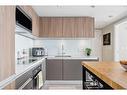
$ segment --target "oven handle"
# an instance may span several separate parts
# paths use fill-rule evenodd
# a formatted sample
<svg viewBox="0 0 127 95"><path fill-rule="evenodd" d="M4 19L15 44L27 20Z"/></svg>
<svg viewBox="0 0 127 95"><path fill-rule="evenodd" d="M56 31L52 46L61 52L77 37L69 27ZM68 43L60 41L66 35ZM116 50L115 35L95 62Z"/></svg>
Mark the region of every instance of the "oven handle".
<svg viewBox="0 0 127 95"><path fill-rule="evenodd" d="M30 83L31 80L32 82L32 78L30 78L18 89L20 90L24 88L28 83Z"/></svg>

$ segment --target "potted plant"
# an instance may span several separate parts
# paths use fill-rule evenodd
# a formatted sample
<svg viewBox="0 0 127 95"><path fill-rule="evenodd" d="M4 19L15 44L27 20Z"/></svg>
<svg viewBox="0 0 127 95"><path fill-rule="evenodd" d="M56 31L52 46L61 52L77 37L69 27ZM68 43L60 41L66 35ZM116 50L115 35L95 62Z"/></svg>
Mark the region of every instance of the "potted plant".
<svg viewBox="0 0 127 95"><path fill-rule="evenodd" d="M90 48L85 48L85 52L87 56L90 56L91 54L92 49Z"/></svg>

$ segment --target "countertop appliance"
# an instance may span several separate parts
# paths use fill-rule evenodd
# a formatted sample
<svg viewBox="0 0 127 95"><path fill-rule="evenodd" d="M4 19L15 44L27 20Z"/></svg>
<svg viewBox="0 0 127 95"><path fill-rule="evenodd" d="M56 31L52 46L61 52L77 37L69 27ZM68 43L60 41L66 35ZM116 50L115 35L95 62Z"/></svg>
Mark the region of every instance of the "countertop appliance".
<svg viewBox="0 0 127 95"><path fill-rule="evenodd" d="M36 47L32 48L32 56L35 57L41 57L45 56L45 49L42 47Z"/></svg>

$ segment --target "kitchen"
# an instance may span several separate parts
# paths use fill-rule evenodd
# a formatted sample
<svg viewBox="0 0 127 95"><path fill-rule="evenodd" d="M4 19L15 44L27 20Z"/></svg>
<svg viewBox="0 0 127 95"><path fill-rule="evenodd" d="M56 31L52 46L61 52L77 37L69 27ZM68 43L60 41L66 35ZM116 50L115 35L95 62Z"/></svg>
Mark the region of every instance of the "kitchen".
<svg viewBox="0 0 127 95"><path fill-rule="evenodd" d="M122 36L124 35L124 31L120 37L115 30L115 29L119 30L126 31L126 6L76 6L15 6L0 6L0 20L1 27L0 36L1 40L0 44L1 48L0 51L3 54L0 58L0 71L1 69L0 78L0 89L36 89L44 89L48 90L57 89L81 90L84 89L119 89L121 88L126 89L126 85L122 86L126 81L124 80L121 84L115 83L116 81L107 79L110 77L104 79L100 79L99 73L103 71L98 72L94 66L92 66L96 63L113 61L117 61L126 59L126 53L122 57L118 56L126 49L125 42L118 47L123 51L121 51L114 47L120 44L114 41L119 37L127 38ZM120 67L120 72L125 71L119 63L118 67ZM105 42L104 37L106 34L109 39ZM110 81L114 82L114 85L107 82L106 79ZM103 10L100 13L97 11L101 9ZM96 71L91 70L93 67ZM115 86L119 84L120 86ZM72 11L72 13L69 12Z"/></svg>

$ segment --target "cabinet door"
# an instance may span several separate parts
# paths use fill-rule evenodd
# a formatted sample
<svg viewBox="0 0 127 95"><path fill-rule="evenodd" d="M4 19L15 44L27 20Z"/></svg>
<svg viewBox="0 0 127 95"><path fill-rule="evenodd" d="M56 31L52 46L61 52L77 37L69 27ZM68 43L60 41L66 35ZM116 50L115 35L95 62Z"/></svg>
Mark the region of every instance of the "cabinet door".
<svg viewBox="0 0 127 95"><path fill-rule="evenodd" d="M0 58L0 81L1 81L7 78L15 73L15 6L0 6L0 55L1 53Z"/></svg>
<svg viewBox="0 0 127 95"><path fill-rule="evenodd" d="M49 32L51 28L50 29L51 25L51 18L45 17L41 18L40 19L40 23L39 32L39 36L42 37L50 37L49 34Z"/></svg>
<svg viewBox="0 0 127 95"><path fill-rule="evenodd" d="M77 17L75 20L75 35L76 33L75 37L81 38L86 37L84 38L94 37L94 18L90 17Z"/></svg>
<svg viewBox="0 0 127 95"><path fill-rule="evenodd" d="M62 18L58 17L44 17L40 19L40 36L43 37L52 37L53 38L58 37L62 37Z"/></svg>
<svg viewBox="0 0 127 95"><path fill-rule="evenodd" d="M64 38L69 37L75 37L75 32L74 34L75 26L75 18L73 17L67 17L63 18L63 37L66 37Z"/></svg>
<svg viewBox="0 0 127 95"><path fill-rule="evenodd" d="M79 17L75 18L75 37L78 38L82 38L86 36L85 33L86 32L85 27L86 23L84 22L86 22L86 18L84 17Z"/></svg>
<svg viewBox="0 0 127 95"><path fill-rule="evenodd" d="M86 22L85 27L85 37L94 37L94 18L90 17L86 17L86 19L85 24Z"/></svg>
<svg viewBox="0 0 127 95"><path fill-rule="evenodd" d="M46 80L62 80L62 60L60 59L61 60L55 59L50 59L52 60L48 59L46 63Z"/></svg>
<svg viewBox="0 0 127 95"><path fill-rule="evenodd" d="M62 18L58 17L52 17L51 20L51 28L49 32L49 37L62 37Z"/></svg>
<svg viewBox="0 0 127 95"><path fill-rule="evenodd" d="M35 12L33 9L32 14L32 33L33 35L38 37L39 35L39 17Z"/></svg>
<svg viewBox="0 0 127 95"><path fill-rule="evenodd" d="M82 78L82 71L81 60L64 60L63 63L63 80L81 80Z"/></svg>

